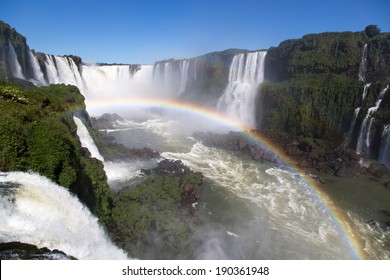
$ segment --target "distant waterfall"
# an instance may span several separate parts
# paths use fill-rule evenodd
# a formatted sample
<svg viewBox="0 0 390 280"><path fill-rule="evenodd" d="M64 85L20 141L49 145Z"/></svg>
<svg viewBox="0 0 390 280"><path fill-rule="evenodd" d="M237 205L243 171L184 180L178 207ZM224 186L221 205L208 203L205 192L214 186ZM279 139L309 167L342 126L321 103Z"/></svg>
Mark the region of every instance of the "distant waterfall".
<svg viewBox="0 0 390 280"><path fill-rule="evenodd" d="M9 50L8 53L8 61L9 67L11 71L13 76L20 79L25 79L24 75L23 74L22 68L18 60L17 55L15 51L14 47L10 41L8 41Z"/></svg>
<svg viewBox="0 0 390 280"><path fill-rule="evenodd" d="M184 59L180 65L180 81L179 94L183 93L185 90L187 82L188 77L189 61Z"/></svg>
<svg viewBox="0 0 390 280"><path fill-rule="evenodd" d="M243 53L235 55L230 66L229 75L229 81L224 93L218 101L217 106L218 110L225 113L229 116L238 120L244 125L248 127L255 127L255 116L257 89L258 85L262 83L264 79L264 64L266 53L264 50L259 52Z"/></svg>
<svg viewBox="0 0 390 280"><path fill-rule="evenodd" d="M372 126L375 120L372 115L377 111L380 106L385 94L389 87L389 85L387 85L380 93L375 104L375 106L369 108L365 117L362 123L359 134L358 139L356 150L357 155L358 154L362 154L363 153L367 156L369 156L370 147L372 142Z"/></svg>
<svg viewBox="0 0 390 280"><path fill-rule="evenodd" d="M361 61L359 68L359 71L358 76L360 81L365 82L366 82L366 78L367 64L367 44L365 44L363 48L362 56Z"/></svg>
<svg viewBox="0 0 390 280"><path fill-rule="evenodd" d="M38 61L34 54L29 50L28 53L30 63L32 68L33 74L32 82L38 85L45 85L46 83L44 76L44 75L41 69Z"/></svg>
<svg viewBox="0 0 390 280"><path fill-rule="evenodd" d="M388 125L385 125L383 130L382 133L381 143L379 155L379 162L383 163L386 167L390 169L390 124L386 124Z"/></svg>
<svg viewBox="0 0 390 280"><path fill-rule="evenodd" d="M346 146L350 145L350 144L352 140L352 135L355 128L356 122L364 101L367 95L368 90L371 84L369 83L368 83L364 85L364 87L362 97L361 106L356 108L354 112L354 113L351 124L350 129L347 140L346 139L345 144Z"/></svg>
<svg viewBox="0 0 390 280"><path fill-rule="evenodd" d="M155 62L153 70L153 81L158 89L163 95L171 97L176 97L183 93L186 89L187 83L190 80L196 80L196 60L191 60L185 59L183 60L174 60L159 62ZM193 70L190 70L190 64L192 64Z"/></svg>
<svg viewBox="0 0 390 280"><path fill-rule="evenodd" d="M84 124L79 118L74 116L73 119L77 126L77 134L81 143L82 147L84 147L88 149L91 154L91 157L93 157L103 162L104 162L104 158L103 157L100 153L91 136L90 135L88 130Z"/></svg>
<svg viewBox="0 0 390 280"><path fill-rule="evenodd" d="M112 243L99 225L98 220L81 202L66 189L54 183L45 177L33 173L13 172L4 173L0 172L0 243L17 241L51 249L57 249L79 259L127 259L126 254Z"/></svg>

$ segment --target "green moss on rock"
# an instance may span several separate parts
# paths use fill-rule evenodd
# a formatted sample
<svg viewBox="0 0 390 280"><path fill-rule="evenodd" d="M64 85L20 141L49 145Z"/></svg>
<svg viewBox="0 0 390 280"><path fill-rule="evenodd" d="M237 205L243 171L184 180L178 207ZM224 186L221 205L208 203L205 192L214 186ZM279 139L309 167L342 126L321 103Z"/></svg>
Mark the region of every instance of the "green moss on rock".
<svg viewBox="0 0 390 280"><path fill-rule="evenodd" d="M160 259L193 258L193 251L189 242L191 236L197 223L197 218L192 204L199 200L202 189L203 176L199 173L192 172L181 163L175 162L178 172L174 172L169 170L162 175L147 178L144 182L132 189L125 189L120 193L115 201L112 213L112 222L110 228L114 239L121 247L125 249L133 256L143 259L157 258ZM162 169L156 171L158 175Z"/></svg>

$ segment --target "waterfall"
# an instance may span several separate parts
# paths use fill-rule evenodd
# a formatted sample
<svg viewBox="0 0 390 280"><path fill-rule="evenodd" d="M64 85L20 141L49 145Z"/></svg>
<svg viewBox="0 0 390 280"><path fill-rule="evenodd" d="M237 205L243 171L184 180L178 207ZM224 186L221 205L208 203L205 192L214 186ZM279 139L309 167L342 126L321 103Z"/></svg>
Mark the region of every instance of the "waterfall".
<svg viewBox="0 0 390 280"><path fill-rule="evenodd" d="M362 56L360 65L359 66L359 71L358 76L360 81L365 82L366 82L366 78L367 64L367 44L365 44L363 48Z"/></svg>
<svg viewBox="0 0 390 280"><path fill-rule="evenodd" d="M362 98L362 105L366 97L368 92L368 88L370 87L371 83L368 83L364 85L363 93Z"/></svg>
<svg viewBox="0 0 390 280"><path fill-rule="evenodd" d="M90 102L100 102L106 99L118 99L123 97L140 98L145 98L152 94L153 90L153 66L149 65L143 65L139 66L137 71L131 69L129 65L104 65L100 66L96 65L82 65L82 77L84 85L82 92L86 99L87 109ZM107 113L105 112L98 112L101 113Z"/></svg>
<svg viewBox="0 0 390 280"><path fill-rule="evenodd" d="M389 87L389 85L387 85L380 93L378 97L374 107L369 108L361 126L358 138L358 144L357 142L356 152L357 154L361 154L363 153L367 156L369 156L369 152L372 140L372 126L375 120L372 116L377 111L380 106L385 94Z"/></svg>
<svg viewBox="0 0 390 280"><path fill-rule="evenodd" d="M363 103L367 95L368 89L370 87L371 83L368 83L364 85L363 93L362 97L361 106L356 108L355 109L351 124L350 129L347 140L346 139L345 143L346 148L351 143L352 139L352 134L354 130L356 124L357 118L363 105Z"/></svg>
<svg viewBox="0 0 390 280"><path fill-rule="evenodd" d="M41 69L37 59L30 49L28 52L29 59L32 69L33 73L33 77L32 82L38 85L45 85L46 83L45 78L44 80L44 75Z"/></svg>
<svg viewBox="0 0 390 280"><path fill-rule="evenodd" d="M103 162L104 162L104 158L103 157L100 153L88 131L88 130L84 124L79 118L74 116L73 119L77 126L77 134L81 143L82 147L84 147L88 149L91 155L91 157L93 157Z"/></svg>
<svg viewBox="0 0 390 280"><path fill-rule="evenodd" d="M382 130L381 144L379 152L379 162L383 163L389 170L390 168L390 124L386 124L388 125L385 125L383 131Z"/></svg>
<svg viewBox="0 0 390 280"><path fill-rule="evenodd" d="M9 67L14 78L15 77L21 79L25 79L23 73L22 68L18 60L16 52L11 42L9 40L8 43L9 48L8 55L8 61Z"/></svg>
<svg viewBox="0 0 390 280"><path fill-rule="evenodd" d="M59 79L58 74L55 63L52 55L46 55L45 64L47 79L49 84L57 84L59 83Z"/></svg>
<svg viewBox="0 0 390 280"><path fill-rule="evenodd" d="M188 74L189 62L188 60L183 60L180 64L180 81L179 94L183 93L185 90L188 78Z"/></svg>
<svg viewBox="0 0 390 280"><path fill-rule="evenodd" d="M39 247L46 247L52 250L57 249L79 259L127 259L126 254L111 242L99 224L97 218L74 196L66 189L54 183L47 178L34 173L14 172L4 173L0 172L0 243L16 241L33 244Z"/></svg>
<svg viewBox="0 0 390 280"><path fill-rule="evenodd" d="M229 116L239 120L244 125L248 127L256 127L255 116L257 89L258 85L262 83L264 78L264 64L266 53L265 51L258 51L260 52L242 53L234 56L229 71L229 80L228 85L223 94L218 101L217 106L217 110L224 112Z"/></svg>
<svg viewBox="0 0 390 280"><path fill-rule="evenodd" d="M56 76L55 80L57 80L59 84L60 83L73 85L77 86L80 90L81 91L83 91L83 82L79 71L77 66L74 62L73 59L67 57L53 56L53 61L55 62Z"/></svg>
<svg viewBox="0 0 390 280"><path fill-rule="evenodd" d="M190 79L196 80L196 60L192 63L194 63L193 75L190 75L190 68L191 60L185 59L183 60L174 60L162 62L158 62L154 64L153 73L153 83L155 83L157 89L164 95L168 97L177 97L185 91L187 83Z"/></svg>

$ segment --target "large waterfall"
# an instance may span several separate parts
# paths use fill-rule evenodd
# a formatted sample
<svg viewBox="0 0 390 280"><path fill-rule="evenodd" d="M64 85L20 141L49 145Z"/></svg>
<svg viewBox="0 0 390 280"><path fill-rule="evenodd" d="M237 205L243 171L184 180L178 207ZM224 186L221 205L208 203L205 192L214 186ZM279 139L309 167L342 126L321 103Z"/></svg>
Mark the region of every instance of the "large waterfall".
<svg viewBox="0 0 390 280"><path fill-rule="evenodd" d="M183 93L186 89L187 83L190 80L196 80L196 68L197 60L191 60L185 59L183 60L173 60L158 62L154 63L153 73L153 77L157 87L167 96L176 97Z"/></svg>
<svg viewBox="0 0 390 280"><path fill-rule="evenodd" d="M98 221L81 202L64 188L57 185L45 177L32 173L11 172L7 173L0 173L0 243L17 241L51 249L58 249L79 259L127 259L126 253L114 246L98 223Z"/></svg>
<svg viewBox="0 0 390 280"><path fill-rule="evenodd" d="M218 110L225 113L229 116L239 120L244 125L248 127L255 127L256 123L255 122L256 98L257 97L258 85L264 81L264 63L266 54L265 50L260 52L242 53L234 56L229 71L229 82L224 94L219 98L217 106Z"/></svg>
<svg viewBox="0 0 390 280"><path fill-rule="evenodd" d="M39 64L36 54L29 51L29 57L32 75L31 81L39 85L54 84L69 84L77 86L85 97L87 109L91 103L101 103L108 99L133 98L145 98L172 99L176 98L186 91L189 83L199 80L199 68L197 59L170 60L157 62L153 65L96 65L76 64L74 58L70 56L43 55ZM230 66L228 84L222 95L216 103L219 111L241 122L244 126L255 127L255 117L257 88L264 78L264 64L266 51L259 51L236 54L233 58ZM22 71L15 71L14 75L23 76ZM105 112L93 112L99 114Z"/></svg>

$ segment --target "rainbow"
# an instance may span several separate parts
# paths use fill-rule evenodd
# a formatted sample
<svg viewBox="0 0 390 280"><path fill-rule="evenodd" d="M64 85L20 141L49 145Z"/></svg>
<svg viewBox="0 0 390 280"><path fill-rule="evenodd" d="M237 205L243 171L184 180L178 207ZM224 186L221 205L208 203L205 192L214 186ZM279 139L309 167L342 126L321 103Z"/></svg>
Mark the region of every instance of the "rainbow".
<svg viewBox="0 0 390 280"><path fill-rule="evenodd" d="M94 100L86 101L87 109L98 109L103 110L109 106L118 108L129 107L137 108L160 107L172 110L191 114L212 120L223 125L242 132L248 139L256 143L266 150L271 152L286 164L294 173L305 174L305 172L297 166L296 162L289 158L283 150L274 144L271 140L247 127L244 126L235 120L219 113L214 110L191 103L182 102L177 100L152 98L132 98L126 97L124 98L115 98ZM303 183L308 192L320 202L326 210L328 215L335 223L342 233L346 243L348 244L355 259L367 259L369 258L358 235L354 231L350 225L346 216L327 196L319 187L317 182L308 176L299 175L299 181Z"/></svg>

